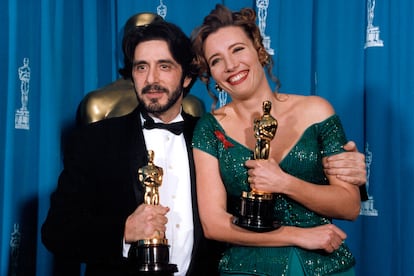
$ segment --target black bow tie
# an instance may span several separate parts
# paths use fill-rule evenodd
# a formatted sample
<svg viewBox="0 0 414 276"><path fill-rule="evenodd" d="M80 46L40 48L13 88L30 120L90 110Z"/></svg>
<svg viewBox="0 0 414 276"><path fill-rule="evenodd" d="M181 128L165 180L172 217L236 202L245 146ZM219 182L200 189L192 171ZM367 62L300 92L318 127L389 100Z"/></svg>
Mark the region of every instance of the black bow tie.
<svg viewBox="0 0 414 276"><path fill-rule="evenodd" d="M183 131L184 127L184 121L177 122L168 124L162 123L155 123L153 119L145 112L141 112L145 120L143 126L146 129L152 129L156 128L161 129L165 129L171 132L176 135L180 135Z"/></svg>

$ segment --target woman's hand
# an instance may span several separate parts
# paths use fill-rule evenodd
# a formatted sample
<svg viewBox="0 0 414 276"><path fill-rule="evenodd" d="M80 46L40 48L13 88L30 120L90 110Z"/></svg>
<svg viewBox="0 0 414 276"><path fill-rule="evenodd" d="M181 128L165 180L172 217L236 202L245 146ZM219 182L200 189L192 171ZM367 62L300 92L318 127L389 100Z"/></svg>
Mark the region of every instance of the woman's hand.
<svg viewBox="0 0 414 276"><path fill-rule="evenodd" d="M270 193L283 193L286 186L287 182L284 177L286 174L280 167L278 163L273 159L264 160L260 159L255 160L249 160L245 162L246 167L248 167L248 182L252 190Z"/></svg>
<svg viewBox="0 0 414 276"><path fill-rule="evenodd" d="M336 226L332 224L323 225L309 228L288 227L291 228L286 231L293 231L295 232L292 236L294 240L293 243L297 246L309 250L323 250L329 253L331 253L339 248L340 246L347 237L346 233Z"/></svg>

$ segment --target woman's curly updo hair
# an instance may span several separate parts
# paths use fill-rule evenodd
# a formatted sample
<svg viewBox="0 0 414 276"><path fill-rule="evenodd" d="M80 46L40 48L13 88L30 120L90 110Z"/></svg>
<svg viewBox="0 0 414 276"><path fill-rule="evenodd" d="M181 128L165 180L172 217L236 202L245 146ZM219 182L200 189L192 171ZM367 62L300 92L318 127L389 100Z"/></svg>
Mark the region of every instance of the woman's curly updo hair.
<svg viewBox="0 0 414 276"><path fill-rule="evenodd" d="M264 46L260 30L256 23L256 14L254 10L250 8L244 8L237 12L233 12L226 7L218 3L213 11L205 17L202 25L196 28L191 35L192 44L195 55L194 63L198 70L198 76L206 85L209 93L214 99L216 102L217 98L210 90L209 85L211 74L207 61L204 55L204 43L208 36L224 27L233 26L242 28L246 35L248 36L257 52L260 63L265 67L268 74L273 81L279 86L279 80L272 74L273 65L273 61L271 57L267 52Z"/></svg>

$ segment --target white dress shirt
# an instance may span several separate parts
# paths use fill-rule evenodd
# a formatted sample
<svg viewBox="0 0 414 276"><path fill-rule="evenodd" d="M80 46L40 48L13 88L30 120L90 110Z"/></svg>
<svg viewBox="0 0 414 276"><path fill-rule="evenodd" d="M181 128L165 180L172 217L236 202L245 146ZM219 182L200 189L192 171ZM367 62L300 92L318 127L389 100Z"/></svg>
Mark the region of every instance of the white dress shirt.
<svg viewBox="0 0 414 276"><path fill-rule="evenodd" d="M167 224L166 237L170 246L170 263L177 265L179 271L173 275L185 275L190 264L193 245L194 231L192 205L191 185L189 163L187 149L183 134L176 135L167 130L161 129L143 129L147 150L154 150L154 164L163 168L163 179L162 184L159 188L160 198L160 204L169 207L170 211L167 214L168 222ZM180 113L172 122L178 122L183 120ZM124 256L128 254L129 246L125 243L124 250ZM157 118L153 118L155 122L162 122ZM142 124L145 119L141 117Z"/></svg>

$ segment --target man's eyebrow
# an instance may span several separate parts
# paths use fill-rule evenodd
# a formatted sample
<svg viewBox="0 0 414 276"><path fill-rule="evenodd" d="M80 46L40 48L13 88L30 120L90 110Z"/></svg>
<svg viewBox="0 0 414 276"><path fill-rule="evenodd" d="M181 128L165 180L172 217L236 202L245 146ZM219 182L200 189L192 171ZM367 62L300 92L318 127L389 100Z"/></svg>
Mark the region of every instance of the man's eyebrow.
<svg viewBox="0 0 414 276"><path fill-rule="evenodd" d="M146 64L148 63L142 60L136 60L134 61L133 62L133 66L137 65Z"/></svg>
<svg viewBox="0 0 414 276"><path fill-rule="evenodd" d="M165 63L174 65L178 63L173 60L169 59L161 59L157 61L157 64L160 64ZM143 60L137 60L133 62L133 66L138 65L147 64L149 63Z"/></svg>
<svg viewBox="0 0 414 276"><path fill-rule="evenodd" d="M158 60L157 63L164 63L173 64L173 65L177 64L174 60L168 59L160 59L162 60Z"/></svg>

